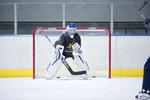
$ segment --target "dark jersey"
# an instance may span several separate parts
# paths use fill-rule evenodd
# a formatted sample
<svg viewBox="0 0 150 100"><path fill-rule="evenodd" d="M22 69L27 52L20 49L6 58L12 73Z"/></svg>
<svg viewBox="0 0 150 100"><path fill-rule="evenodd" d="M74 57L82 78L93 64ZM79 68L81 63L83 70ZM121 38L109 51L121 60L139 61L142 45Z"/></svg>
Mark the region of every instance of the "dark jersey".
<svg viewBox="0 0 150 100"><path fill-rule="evenodd" d="M150 19L148 18L144 18L144 24L147 29L150 30Z"/></svg>
<svg viewBox="0 0 150 100"><path fill-rule="evenodd" d="M81 47L81 39L78 33L75 33L73 38L72 39L68 33L65 33L61 35L59 39L59 40L56 41L54 46L56 47L58 45L63 45L64 47L63 55L67 58L69 57L73 57L72 51L73 53L72 46L73 44L78 43Z"/></svg>

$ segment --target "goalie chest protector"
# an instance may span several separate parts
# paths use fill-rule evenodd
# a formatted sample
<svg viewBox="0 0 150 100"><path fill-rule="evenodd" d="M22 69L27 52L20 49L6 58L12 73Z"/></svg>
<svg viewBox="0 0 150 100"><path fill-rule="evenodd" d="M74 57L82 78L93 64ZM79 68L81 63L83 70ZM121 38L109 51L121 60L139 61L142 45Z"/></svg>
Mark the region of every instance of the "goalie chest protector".
<svg viewBox="0 0 150 100"><path fill-rule="evenodd" d="M81 47L81 39L78 33L75 33L73 38L72 39L68 33L63 33L65 34L62 34L58 41L55 42L55 46L59 44L59 45L63 45L64 47L63 55L67 58L69 57L73 57L72 50L72 45L76 43L78 43Z"/></svg>

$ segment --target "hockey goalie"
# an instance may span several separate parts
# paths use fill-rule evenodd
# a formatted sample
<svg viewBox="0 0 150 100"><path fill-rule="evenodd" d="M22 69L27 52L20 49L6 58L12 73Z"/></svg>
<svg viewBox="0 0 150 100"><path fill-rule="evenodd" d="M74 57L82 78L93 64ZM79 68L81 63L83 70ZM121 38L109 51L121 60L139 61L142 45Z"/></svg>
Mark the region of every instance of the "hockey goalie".
<svg viewBox="0 0 150 100"><path fill-rule="evenodd" d="M80 36L76 31L76 26L73 23L69 24L66 28L66 32L62 34L59 38L55 43L54 45L55 49L55 56L56 54L55 58L47 69L48 73L48 79L53 79L63 64L67 68L71 75L81 76L83 79L87 79L88 71L89 70L87 62L83 59L82 55L81 46L81 40ZM77 71L75 71L70 67L74 64L76 67Z"/></svg>

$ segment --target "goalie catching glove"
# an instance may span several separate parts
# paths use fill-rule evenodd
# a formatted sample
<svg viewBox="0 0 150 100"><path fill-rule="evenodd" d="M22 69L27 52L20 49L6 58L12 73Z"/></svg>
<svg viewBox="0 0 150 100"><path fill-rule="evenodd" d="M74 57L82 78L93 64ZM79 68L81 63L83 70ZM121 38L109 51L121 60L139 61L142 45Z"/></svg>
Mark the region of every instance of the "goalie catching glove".
<svg viewBox="0 0 150 100"><path fill-rule="evenodd" d="M82 53L81 50L81 48L79 44L77 43L76 43L72 45L73 53L78 54Z"/></svg>

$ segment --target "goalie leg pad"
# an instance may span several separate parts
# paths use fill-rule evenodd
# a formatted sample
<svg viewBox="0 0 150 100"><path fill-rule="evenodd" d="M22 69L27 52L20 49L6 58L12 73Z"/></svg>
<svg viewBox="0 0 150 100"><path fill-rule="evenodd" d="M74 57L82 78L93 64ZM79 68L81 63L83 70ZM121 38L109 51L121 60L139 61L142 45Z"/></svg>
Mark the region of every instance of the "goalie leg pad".
<svg viewBox="0 0 150 100"><path fill-rule="evenodd" d="M83 58L81 55L75 55L74 57L74 61L77 66L77 69L80 70L86 70L88 73L89 68L87 63Z"/></svg>
<svg viewBox="0 0 150 100"><path fill-rule="evenodd" d="M60 68L60 67L62 64L61 59L61 55L59 51L58 50L57 55L53 62L50 66L49 65L47 69L48 73L48 79L52 79L57 73Z"/></svg>
<svg viewBox="0 0 150 100"><path fill-rule="evenodd" d="M52 79L54 76L55 78L55 76L59 70L62 64L61 60L58 60L54 65L50 65L50 67L48 69L48 79Z"/></svg>

